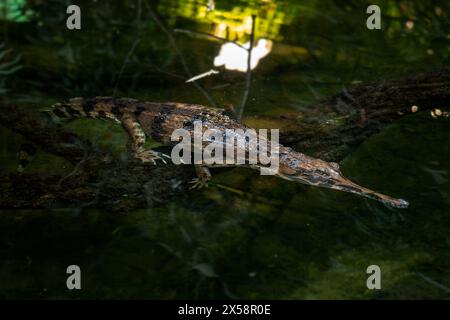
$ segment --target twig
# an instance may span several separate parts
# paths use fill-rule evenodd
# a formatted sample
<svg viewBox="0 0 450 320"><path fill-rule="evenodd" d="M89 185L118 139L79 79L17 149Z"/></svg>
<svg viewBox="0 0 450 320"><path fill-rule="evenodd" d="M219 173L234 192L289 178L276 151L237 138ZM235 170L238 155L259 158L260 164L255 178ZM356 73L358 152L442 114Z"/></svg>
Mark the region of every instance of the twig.
<svg viewBox="0 0 450 320"><path fill-rule="evenodd" d="M243 49L248 50L244 46L234 41L230 41L224 38L220 37L210 34L202 32L193 31L184 29L174 29L174 32L179 33L183 33L187 34L194 35L202 36L217 40L223 43L232 43Z"/></svg>
<svg viewBox="0 0 450 320"><path fill-rule="evenodd" d="M124 60L118 75L115 86L113 92L113 96L115 96L119 82L125 68L126 63L127 63L134 51L137 45L139 44L140 40L138 39L136 40L135 40L132 46L126 56Z"/></svg>
<svg viewBox="0 0 450 320"><path fill-rule="evenodd" d="M189 78L192 78L193 76L185 60L183 55L179 49L173 36L171 33L161 21L146 0L146 4L149 10L150 15L156 23L167 36L170 43L179 57L185 71L185 72ZM214 100L203 87L196 82L193 82L197 89L206 97L209 102L211 106L215 107L218 105Z"/></svg>
<svg viewBox="0 0 450 320"><path fill-rule="evenodd" d="M238 121L240 121L242 117L248 98L250 89L251 81L251 54L252 52L254 39L255 25L256 16L252 14L252 24L250 38L250 44L248 50L247 48L248 53L247 62L246 83L245 89L242 100L240 108L238 117Z"/></svg>
<svg viewBox="0 0 450 320"><path fill-rule="evenodd" d="M200 79L214 74L218 74L220 72L213 69L212 69L207 72L200 74L189 79L185 81L186 83L193 82Z"/></svg>

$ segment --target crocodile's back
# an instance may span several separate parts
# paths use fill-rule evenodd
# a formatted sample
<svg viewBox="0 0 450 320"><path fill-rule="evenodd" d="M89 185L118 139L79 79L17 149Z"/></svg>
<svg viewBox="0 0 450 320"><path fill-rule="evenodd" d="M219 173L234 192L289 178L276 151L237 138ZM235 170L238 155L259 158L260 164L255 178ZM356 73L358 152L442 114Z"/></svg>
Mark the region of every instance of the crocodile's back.
<svg viewBox="0 0 450 320"><path fill-rule="evenodd" d="M141 126L144 132L156 140L165 143L170 143L170 139L171 135L174 130L183 128L192 131L194 121L202 121L206 128L211 127L219 129L230 129L243 128L243 125L227 116L223 109L214 109L199 105L167 102L161 103L147 102L125 98L97 97L88 99L80 98L73 98L66 102L58 103L53 106L51 113L58 118L67 119L86 117L98 119L113 120L121 123L124 117L134 117Z"/></svg>

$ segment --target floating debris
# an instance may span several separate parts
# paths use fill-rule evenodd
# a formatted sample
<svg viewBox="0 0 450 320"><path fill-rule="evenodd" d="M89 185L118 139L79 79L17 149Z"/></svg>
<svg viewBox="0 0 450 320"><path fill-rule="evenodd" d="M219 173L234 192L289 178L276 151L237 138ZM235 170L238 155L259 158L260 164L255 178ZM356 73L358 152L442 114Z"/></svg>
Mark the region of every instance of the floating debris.
<svg viewBox="0 0 450 320"><path fill-rule="evenodd" d="M431 110L431 115L434 119L435 118L442 116L444 114L441 109L435 108Z"/></svg>
<svg viewBox="0 0 450 320"><path fill-rule="evenodd" d="M414 27L414 21L410 20L408 20L405 24L408 30L412 30Z"/></svg>

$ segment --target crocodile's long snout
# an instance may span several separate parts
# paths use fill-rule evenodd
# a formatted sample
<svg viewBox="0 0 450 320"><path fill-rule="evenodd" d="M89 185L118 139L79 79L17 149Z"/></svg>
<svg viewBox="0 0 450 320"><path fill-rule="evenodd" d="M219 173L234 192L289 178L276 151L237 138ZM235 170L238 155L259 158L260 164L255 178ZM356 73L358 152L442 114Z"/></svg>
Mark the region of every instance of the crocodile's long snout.
<svg viewBox="0 0 450 320"><path fill-rule="evenodd" d="M394 207L399 208L406 208L409 206L409 202L403 199L399 199L388 196L377 192L359 185L339 174L339 176L333 179L335 183L330 188L341 190L342 191L354 193L365 197L373 199Z"/></svg>
<svg viewBox="0 0 450 320"><path fill-rule="evenodd" d="M377 192L368 188L359 185L344 176L341 171L338 163L325 161L320 159L309 157L303 154L288 149L284 158L281 158L279 170L277 175L281 178L315 186L329 188L352 193L382 202L387 205L398 208L405 208L410 205L406 200L394 198Z"/></svg>

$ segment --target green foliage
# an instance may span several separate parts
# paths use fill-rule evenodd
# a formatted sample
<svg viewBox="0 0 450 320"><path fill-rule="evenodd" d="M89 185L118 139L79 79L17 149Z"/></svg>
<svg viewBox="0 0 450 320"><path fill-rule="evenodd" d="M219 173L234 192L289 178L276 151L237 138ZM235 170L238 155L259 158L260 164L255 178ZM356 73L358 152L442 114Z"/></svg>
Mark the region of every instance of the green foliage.
<svg viewBox="0 0 450 320"><path fill-rule="evenodd" d="M25 0L4 0L0 2L0 20L8 20L16 22L25 22L29 20L33 13L31 10L27 10L24 8L27 1Z"/></svg>

